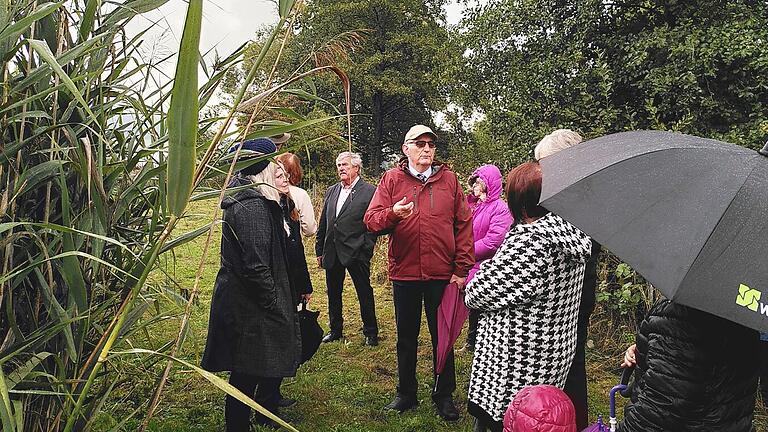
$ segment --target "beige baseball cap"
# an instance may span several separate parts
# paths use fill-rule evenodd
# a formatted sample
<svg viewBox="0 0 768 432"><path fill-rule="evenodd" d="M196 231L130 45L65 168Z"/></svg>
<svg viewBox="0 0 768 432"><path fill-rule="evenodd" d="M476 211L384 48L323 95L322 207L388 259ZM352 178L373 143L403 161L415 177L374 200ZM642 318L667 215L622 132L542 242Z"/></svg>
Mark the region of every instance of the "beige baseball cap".
<svg viewBox="0 0 768 432"><path fill-rule="evenodd" d="M289 133L281 133L281 134L269 137L276 145L280 145L285 143L286 142L291 138L291 134Z"/></svg>
<svg viewBox="0 0 768 432"><path fill-rule="evenodd" d="M427 126L423 125L415 125L411 127L405 135L404 143L407 143L409 141L414 140L418 137L424 134L431 134L436 141L438 138L437 134L433 132L433 130Z"/></svg>

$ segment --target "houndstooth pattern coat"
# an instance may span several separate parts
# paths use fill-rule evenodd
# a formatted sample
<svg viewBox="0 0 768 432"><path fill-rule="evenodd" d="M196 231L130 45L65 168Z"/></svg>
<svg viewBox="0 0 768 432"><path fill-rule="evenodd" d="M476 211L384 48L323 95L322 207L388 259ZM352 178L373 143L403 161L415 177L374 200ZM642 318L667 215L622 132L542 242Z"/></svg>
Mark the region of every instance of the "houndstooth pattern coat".
<svg viewBox="0 0 768 432"><path fill-rule="evenodd" d="M548 384L563 388L575 350L578 311L585 264L591 249L590 239L583 232L553 213L549 213L532 224L519 224L512 228L493 258L486 261L466 288L465 300L467 307L481 311L469 389L469 399L498 421L502 420L507 407L516 393L527 385Z"/></svg>

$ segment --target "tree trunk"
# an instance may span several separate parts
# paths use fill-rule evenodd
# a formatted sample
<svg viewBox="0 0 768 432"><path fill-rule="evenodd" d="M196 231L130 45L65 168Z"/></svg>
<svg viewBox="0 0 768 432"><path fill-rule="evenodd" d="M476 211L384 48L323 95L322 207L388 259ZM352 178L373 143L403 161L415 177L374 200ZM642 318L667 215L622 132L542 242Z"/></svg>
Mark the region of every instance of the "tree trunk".
<svg viewBox="0 0 768 432"><path fill-rule="evenodd" d="M377 174L381 172L382 154L382 148L384 144L384 124L383 101L383 94L379 91L378 91L373 94L372 103L373 136L369 144L369 151L370 165L372 172Z"/></svg>

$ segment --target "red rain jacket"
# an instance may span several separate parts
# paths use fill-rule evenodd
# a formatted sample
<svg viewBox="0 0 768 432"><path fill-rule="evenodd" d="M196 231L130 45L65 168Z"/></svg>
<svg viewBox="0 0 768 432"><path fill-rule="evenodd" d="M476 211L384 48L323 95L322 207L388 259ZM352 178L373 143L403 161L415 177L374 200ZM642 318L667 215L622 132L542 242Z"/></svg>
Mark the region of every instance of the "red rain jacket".
<svg viewBox="0 0 768 432"><path fill-rule="evenodd" d="M504 422L504 432L576 432L576 426L575 411L572 403L566 394L557 387L549 385L537 385L524 388L516 394L505 413Z"/></svg>
<svg viewBox="0 0 768 432"><path fill-rule="evenodd" d="M379 234L389 234L388 265L390 279L401 281L434 280L449 280L452 275L466 277L474 262L471 214L456 174L440 163L433 163L433 172L425 184L410 174L407 158L403 158L398 165L384 173L363 219L369 231ZM392 209L393 205L405 196L408 202L414 202L414 214L403 220L395 215Z"/></svg>

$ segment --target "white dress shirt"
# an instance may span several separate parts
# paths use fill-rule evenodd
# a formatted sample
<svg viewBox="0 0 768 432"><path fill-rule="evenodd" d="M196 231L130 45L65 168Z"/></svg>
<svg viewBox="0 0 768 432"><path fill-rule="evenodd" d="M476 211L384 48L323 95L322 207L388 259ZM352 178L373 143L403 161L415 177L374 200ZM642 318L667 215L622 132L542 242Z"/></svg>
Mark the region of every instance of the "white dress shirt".
<svg viewBox="0 0 768 432"><path fill-rule="evenodd" d="M426 181L432 174L433 170L431 166L426 170L424 172L420 173L409 163L408 167L410 172L414 177L419 178L419 175L423 176L424 178L423 182L426 183Z"/></svg>
<svg viewBox="0 0 768 432"><path fill-rule="evenodd" d="M336 205L336 216L338 216L343 205L348 198L352 191L355 185L360 179L359 175L348 187L341 183L342 187L339 193L339 196Z"/></svg>

